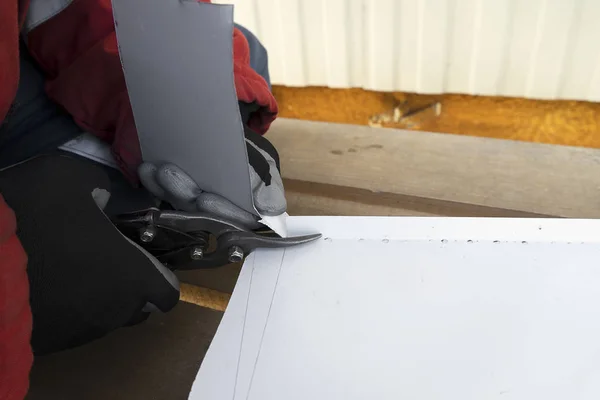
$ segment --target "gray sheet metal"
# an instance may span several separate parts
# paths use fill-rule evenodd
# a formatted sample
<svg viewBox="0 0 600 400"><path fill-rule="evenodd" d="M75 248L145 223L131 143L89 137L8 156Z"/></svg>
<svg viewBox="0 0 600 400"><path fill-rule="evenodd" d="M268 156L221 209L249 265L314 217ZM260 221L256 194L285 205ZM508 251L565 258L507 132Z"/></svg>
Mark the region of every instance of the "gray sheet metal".
<svg viewBox="0 0 600 400"><path fill-rule="evenodd" d="M144 160L151 162L173 162L187 172L203 190L221 195L245 210L257 214L253 204L247 155L234 84L232 39L233 25L233 7L228 5L216 5L181 0L113 0L113 9L121 59Z"/></svg>

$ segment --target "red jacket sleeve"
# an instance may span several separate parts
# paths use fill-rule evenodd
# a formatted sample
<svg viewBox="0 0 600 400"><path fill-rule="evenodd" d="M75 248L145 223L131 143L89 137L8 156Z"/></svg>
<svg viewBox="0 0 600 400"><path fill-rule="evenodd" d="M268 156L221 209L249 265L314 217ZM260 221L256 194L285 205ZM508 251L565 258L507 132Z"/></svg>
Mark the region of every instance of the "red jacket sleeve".
<svg viewBox="0 0 600 400"><path fill-rule="evenodd" d="M29 302L29 289L26 268L27 258L16 235L16 221L14 213L10 210L0 194L0 400L20 400L24 398L29 386L28 376L33 360L30 344L32 320ZM13 0L0 0L0 124L4 118L13 100L18 85L18 10L25 9L25 2L18 3Z"/></svg>
<svg viewBox="0 0 600 400"><path fill-rule="evenodd" d="M47 94L67 110L81 127L112 144L113 152L123 171L129 178L136 179L136 170L141 161L141 152L118 53L110 0L74 0L68 7L33 29L27 35L27 42L31 53L48 75ZM234 61L235 83L239 100L251 103L257 103L261 108L250 117L250 127L263 134L275 118L277 111L277 105L264 79L251 69L249 63L249 48L245 37L236 29L234 36Z"/></svg>
<svg viewBox="0 0 600 400"><path fill-rule="evenodd" d="M7 400L20 400L24 398L28 388L28 376L33 360L30 343L32 324L32 318L29 303L29 287L26 269L27 258L16 235L16 222L14 214L8 207L0 194L0 399Z"/></svg>

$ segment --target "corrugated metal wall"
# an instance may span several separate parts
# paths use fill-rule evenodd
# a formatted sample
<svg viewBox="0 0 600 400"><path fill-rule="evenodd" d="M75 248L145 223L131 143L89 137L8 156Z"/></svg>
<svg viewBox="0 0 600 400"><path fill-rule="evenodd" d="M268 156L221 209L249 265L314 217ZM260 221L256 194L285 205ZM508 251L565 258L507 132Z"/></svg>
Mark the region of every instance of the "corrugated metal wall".
<svg viewBox="0 0 600 400"><path fill-rule="evenodd" d="M235 4L235 19L255 33L269 50L272 83L293 86L319 85L339 88L358 87L383 91L403 91L425 93L441 93L445 92L552 99L561 98L600 101L600 0L234 0L219 2Z"/></svg>

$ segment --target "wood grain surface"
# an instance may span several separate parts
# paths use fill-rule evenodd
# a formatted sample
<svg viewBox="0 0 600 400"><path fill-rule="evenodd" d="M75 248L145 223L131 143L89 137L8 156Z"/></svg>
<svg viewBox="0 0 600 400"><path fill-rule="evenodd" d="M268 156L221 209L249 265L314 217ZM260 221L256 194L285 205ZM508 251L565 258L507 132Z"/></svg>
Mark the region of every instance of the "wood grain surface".
<svg viewBox="0 0 600 400"><path fill-rule="evenodd" d="M376 92L359 89L335 89L318 87L295 88L276 86L272 88L279 105L281 117L318 121L367 125L372 117L383 114L393 115L393 109L398 108L403 114L440 101L441 109L439 116L426 112L382 124L386 127L424 131L508 139L554 144L600 148L600 104L580 101L548 101L513 98L458 95L422 95L406 93L390 93Z"/></svg>
<svg viewBox="0 0 600 400"><path fill-rule="evenodd" d="M438 205L460 204L478 206L473 215L482 216L482 210L488 210L491 216L500 209L514 212L564 217L600 218L600 150L433 133L416 133L407 131L284 119L278 119L267 136L280 151L283 179L332 186L328 189L337 193L352 188L376 194L377 199L388 196L399 201L400 207L437 215L435 208L422 206L433 201ZM300 200L292 198L303 191L292 186L290 196L293 211L298 212L298 208L308 206L311 213L317 213L316 206L325 202L317 197L334 198L322 191L324 186ZM408 199L420 204L407 207ZM353 201L347 195L345 201ZM361 210L355 206L356 214Z"/></svg>

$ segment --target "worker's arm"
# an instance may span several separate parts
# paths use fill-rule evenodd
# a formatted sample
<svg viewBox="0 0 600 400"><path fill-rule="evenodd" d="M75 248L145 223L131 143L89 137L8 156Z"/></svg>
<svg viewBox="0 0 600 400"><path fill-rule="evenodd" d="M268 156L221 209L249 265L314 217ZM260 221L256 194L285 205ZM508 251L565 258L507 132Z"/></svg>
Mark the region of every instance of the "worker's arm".
<svg viewBox="0 0 600 400"><path fill-rule="evenodd" d="M143 321L151 311L168 311L176 305L179 299L179 284L174 274L149 254L120 233L101 209L110 197L110 182L103 169L93 162L58 154L38 157L0 171L0 189L6 201L13 209L19 223L19 237L28 256L27 274L29 278L31 311L33 316L32 347L35 354L43 354L80 345L102 336L118 328ZM12 283L16 286L10 286L11 303L27 299L27 293L17 289L18 278L23 278L25 270L23 257L15 252ZM25 343L29 342L30 333L22 329L23 320L15 319L8 329ZM14 234L5 240L17 252Z"/></svg>
<svg viewBox="0 0 600 400"><path fill-rule="evenodd" d="M137 180L137 169L141 162L141 152L118 52L110 0L73 1L58 13L47 0L32 0L25 29L28 49L47 75L47 92L49 96L67 110L80 126L111 144L115 156L125 174L132 180ZM260 134L265 132L277 115L277 105L266 81L250 67L250 52L247 40L239 30L235 28L233 38L235 87L244 112L248 113L247 124L249 128Z"/></svg>
<svg viewBox="0 0 600 400"><path fill-rule="evenodd" d="M32 320L29 304L29 288L26 268L27 264L27 258L16 234L16 220L14 214L0 194L0 344L0 399L19 400L25 396L28 388L28 376L33 360L30 343Z"/></svg>
<svg viewBox="0 0 600 400"><path fill-rule="evenodd" d="M32 320L29 304L29 289L27 273L27 257L16 234L17 226L15 215L6 203L0 189L0 400L22 400L28 389L28 378L33 359L30 343ZM17 1L0 1L0 125L8 112L17 90L19 69L18 60L19 5Z"/></svg>
<svg viewBox="0 0 600 400"><path fill-rule="evenodd" d="M59 13L44 21L44 12L47 3L43 0L33 0L30 7L30 17L27 22L27 43L29 50L48 76L47 94L65 108L80 126L112 144L112 150L123 172L133 181L138 180L138 167L141 162L141 152L118 53L110 0L75 1ZM240 110L247 135L257 136L265 132L277 114L277 104L271 93L268 82L251 67L251 60L261 49L254 48L252 56L246 37L236 28L233 35L235 85L240 106ZM267 142L267 146L255 145L262 141L250 140L248 146L255 204L262 214L281 214L286 208L279 171L269 159L273 158L262 150L272 148ZM248 226L256 218L232 206L228 201L213 194L202 192L195 184L191 184L188 191L194 191L193 200L187 195L182 202L176 189L167 199L187 210L198 210L236 219ZM168 194L173 184L177 185L185 173L172 165L145 165L140 170L145 186L158 196L164 198L153 182L162 182ZM198 208L183 207L190 202L198 204ZM266 52L261 68L266 71ZM168 178L160 180L161 176Z"/></svg>

